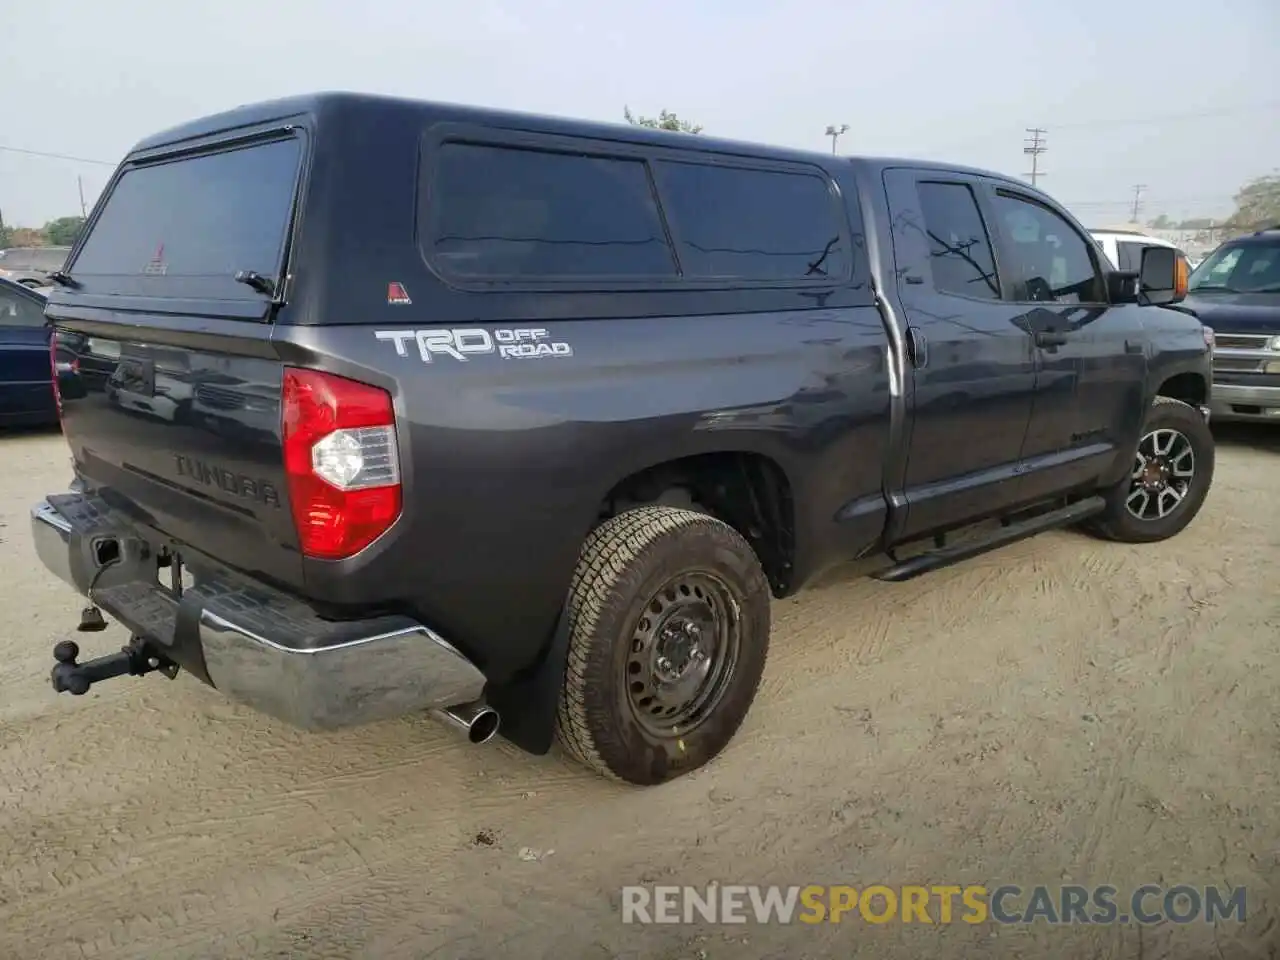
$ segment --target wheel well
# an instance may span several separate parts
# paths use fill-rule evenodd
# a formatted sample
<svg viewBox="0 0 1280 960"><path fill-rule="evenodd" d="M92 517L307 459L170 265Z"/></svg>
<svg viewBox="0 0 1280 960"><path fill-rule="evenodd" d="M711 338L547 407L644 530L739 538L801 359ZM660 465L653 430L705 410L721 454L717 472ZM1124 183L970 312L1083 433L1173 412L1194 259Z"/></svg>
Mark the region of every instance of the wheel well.
<svg viewBox="0 0 1280 960"><path fill-rule="evenodd" d="M1181 373L1169 378L1161 384L1157 391L1157 395L1169 397L1194 406L1199 406L1205 402L1207 391L1204 379L1196 373Z"/></svg>
<svg viewBox="0 0 1280 960"><path fill-rule="evenodd" d="M776 596L784 594L790 585L794 552L794 508L790 484L782 468L768 456L741 451L697 455L656 465L625 478L611 489L600 505L600 521L631 508L647 504L665 504L706 512L729 524L752 545Z"/></svg>

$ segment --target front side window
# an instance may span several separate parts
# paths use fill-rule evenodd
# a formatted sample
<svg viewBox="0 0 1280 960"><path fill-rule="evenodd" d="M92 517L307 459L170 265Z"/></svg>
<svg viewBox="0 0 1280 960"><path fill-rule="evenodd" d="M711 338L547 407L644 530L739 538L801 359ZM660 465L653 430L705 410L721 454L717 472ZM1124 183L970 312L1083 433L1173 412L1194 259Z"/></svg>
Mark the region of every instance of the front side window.
<svg viewBox="0 0 1280 960"><path fill-rule="evenodd" d="M926 229L934 287L937 292L984 299L999 299L1000 293L990 240L971 189L968 185L957 183L923 182L917 186Z"/></svg>
<svg viewBox="0 0 1280 960"><path fill-rule="evenodd" d="M814 174L745 169L694 163L661 161L653 164L662 201L670 219L683 275L693 279L763 281L804 281L843 280L848 274L850 257L834 197L826 180Z"/></svg>
<svg viewBox="0 0 1280 960"><path fill-rule="evenodd" d="M675 277L675 267L643 160L454 142L442 145L429 197L430 255L445 273L466 278L553 279Z"/></svg>
<svg viewBox="0 0 1280 960"><path fill-rule="evenodd" d="M1002 271L1009 279L1009 299L1020 302L1053 302L1066 304L1099 303L1106 301L1102 283L1087 243L1065 219L1040 204L1000 191L994 196L993 204L1010 256Z"/></svg>

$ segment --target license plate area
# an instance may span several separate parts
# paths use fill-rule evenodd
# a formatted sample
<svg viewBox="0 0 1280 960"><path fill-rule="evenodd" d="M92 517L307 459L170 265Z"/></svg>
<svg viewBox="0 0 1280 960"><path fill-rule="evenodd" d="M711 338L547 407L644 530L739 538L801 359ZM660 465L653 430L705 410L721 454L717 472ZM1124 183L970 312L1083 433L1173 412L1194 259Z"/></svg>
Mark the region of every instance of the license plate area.
<svg viewBox="0 0 1280 960"><path fill-rule="evenodd" d="M194 587L194 578L177 551L166 549L157 554L156 569L156 577L158 585L176 599L180 599L186 591Z"/></svg>

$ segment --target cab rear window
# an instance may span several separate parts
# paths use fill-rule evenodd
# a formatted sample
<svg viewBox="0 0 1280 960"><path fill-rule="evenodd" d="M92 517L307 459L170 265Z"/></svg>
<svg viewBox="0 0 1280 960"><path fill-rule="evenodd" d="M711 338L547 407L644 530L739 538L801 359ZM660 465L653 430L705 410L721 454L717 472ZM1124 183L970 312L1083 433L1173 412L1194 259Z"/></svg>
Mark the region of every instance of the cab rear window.
<svg viewBox="0 0 1280 960"><path fill-rule="evenodd" d="M251 271L273 280L281 267L303 148L295 137L128 168L116 182L68 272L86 293L186 299L261 300L264 294L235 279L238 272Z"/></svg>

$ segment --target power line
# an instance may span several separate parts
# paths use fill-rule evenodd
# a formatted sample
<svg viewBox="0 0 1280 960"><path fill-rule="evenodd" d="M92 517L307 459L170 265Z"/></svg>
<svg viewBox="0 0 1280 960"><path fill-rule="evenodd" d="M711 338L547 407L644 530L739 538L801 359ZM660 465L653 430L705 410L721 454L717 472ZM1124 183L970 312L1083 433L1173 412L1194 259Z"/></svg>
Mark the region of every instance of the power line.
<svg viewBox="0 0 1280 960"><path fill-rule="evenodd" d="M1054 123L1054 130L1076 130L1168 123L1231 115L1268 112L1280 109L1280 99L1219 109L1176 114L1152 115L1139 118L1094 120L1062 123ZM958 141L953 141L929 148L926 153L932 155L948 151L990 145L1002 135L997 133L992 135Z"/></svg>
<svg viewBox="0 0 1280 960"><path fill-rule="evenodd" d="M1036 186L1040 175L1038 160L1039 156L1047 151L1047 144L1044 139L1045 129L1037 127L1025 129L1031 136L1023 141L1028 145L1024 146L1023 152L1031 157L1031 170L1028 175L1032 186Z"/></svg>
<svg viewBox="0 0 1280 960"><path fill-rule="evenodd" d="M36 157L115 167L117 162L72 156L63 154L15 147L0 144L0 151L14 153Z"/></svg>
<svg viewBox="0 0 1280 960"><path fill-rule="evenodd" d="M1175 114L1155 115L1125 119L1090 120L1071 123L1055 124L1055 129L1079 129L1124 126L1131 126L1199 119L1258 112L1263 112L1280 109L1280 100L1259 102L1255 104Z"/></svg>
<svg viewBox="0 0 1280 960"><path fill-rule="evenodd" d="M1234 202L1233 195L1224 194L1215 196L1179 197L1158 197L1158 203L1162 205L1187 204L1202 204ZM1133 201L1131 197L1127 199L1099 200L1081 200L1077 201L1061 200L1065 205L1076 206L1131 208Z"/></svg>

